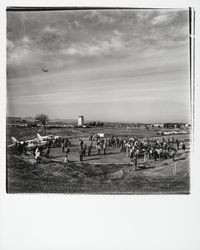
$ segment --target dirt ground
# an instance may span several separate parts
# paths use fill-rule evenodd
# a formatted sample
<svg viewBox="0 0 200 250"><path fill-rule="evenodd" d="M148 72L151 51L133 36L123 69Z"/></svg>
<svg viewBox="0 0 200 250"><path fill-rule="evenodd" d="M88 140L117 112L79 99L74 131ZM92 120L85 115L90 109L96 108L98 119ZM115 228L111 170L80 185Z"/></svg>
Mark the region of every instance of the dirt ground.
<svg viewBox="0 0 200 250"><path fill-rule="evenodd" d="M190 179L189 175L190 163L190 134L173 136L185 142L187 151L179 150L174 161L170 159L154 161L149 159L145 167L142 158L138 162L139 169L135 171L134 166L130 161L125 152L120 152L120 148L108 148L106 155L102 154L98 155L94 145L91 156L84 157L83 162L79 163L78 144L78 138L82 138L87 145L88 143L88 135L90 131L85 130L81 130L79 136L71 134L71 139L72 145L69 155L69 163L64 165L64 155L61 148L51 148L50 159L42 159L41 164L35 165L35 159L31 156L7 154L7 193L79 193L96 194L100 193L107 194L111 193L114 194L118 193L131 194L176 194L174 193L187 194L190 192ZM34 134L35 130L24 132L15 128L15 136L21 138L20 132L25 137L31 136L28 133ZM152 137L156 136L156 131L150 132L152 133L147 135ZM140 130L140 136L146 130ZM160 140L163 137L155 137ZM8 133L10 136L11 131L7 131ZM138 133L139 136L139 129L136 128Z"/></svg>

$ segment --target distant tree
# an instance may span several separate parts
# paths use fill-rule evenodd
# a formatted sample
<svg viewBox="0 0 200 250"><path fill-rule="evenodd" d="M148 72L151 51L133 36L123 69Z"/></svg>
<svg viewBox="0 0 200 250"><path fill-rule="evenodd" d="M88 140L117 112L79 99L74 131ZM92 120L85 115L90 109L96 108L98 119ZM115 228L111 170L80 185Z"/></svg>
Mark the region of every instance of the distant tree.
<svg viewBox="0 0 200 250"><path fill-rule="evenodd" d="M45 134L46 132L46 128L48 120L48 116L44 114L37 114L35 118L36 120L40 121L43 127Z"/></svg>

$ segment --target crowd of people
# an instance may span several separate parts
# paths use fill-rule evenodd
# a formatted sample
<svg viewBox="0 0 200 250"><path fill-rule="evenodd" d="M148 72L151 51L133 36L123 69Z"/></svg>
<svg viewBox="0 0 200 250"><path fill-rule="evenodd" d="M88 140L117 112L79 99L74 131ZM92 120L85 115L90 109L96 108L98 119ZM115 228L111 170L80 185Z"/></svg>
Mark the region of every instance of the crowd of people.
<svg viewBox="0 0 200 250"><path fill-rule="evenodd" d="M119 147L119 152L125 152L130 161L134 163L137 169L138 163L138 159L143 158L144 167L150 159L154 161L171 158L175 161L175 157L178 150L186 151L186 146L184 142L174 138L173 136L167 138L167 139L163 137L161 141L151 138L144 139L140 139L132 137L119 137L113 136L106 138L101 138L97 136L96 139L96 146L97 154L100 155L102 151L105 156L107 148L114 149ZM89 147L85 144L84 144L82 140L79 140L79 145L80 149L79 150L80 160L81 162L86 153L86 149L88 148L88 157L91 153L91 149L96 147L92 147L94 137L90 134L89 139L90 144Z"/></svg>
<svg viewBox="0 0 200 250"><path fill-rule="evenodd" d="M138 158L142 159L145 167L149 160L157 161L158 160L172 158L174 161L177 151L181 149L184 150L187 148L184 142L177 139L175 140L173 136L167 138L167 139L163 137L160 141L152 138L140 139L132 137L121 137L113 136L105 138L99 137L100 136L89 135L89 140L85 140L79 139L78 142L79 162L83 162L84 157L88 157L95 154L99 155L101 154L106 155L108 150L119 149L118 153L124 152L137 169L138 163ZM60 137L59 140L48 140L45 146L37 146L32 149L32 153L35 158L36 164L40 163L42 157L49 158L52 148L57 147L61 148L61 151L64 155L64 162L67 163L69 162L69 157L71 145L71 141L67 138ZM19 153L27 153L27 145L25 141L24 144L17 143L15 146Z"/></svg>
<svg viewBox="0 0 200 250"><path fill-rule="evenodd" d="M127 156L135 164L136 169L138 165L138 159L143 157L143 162L145 167L146 165L148 160L152 159L155 161L159 160L164 159L172 158L174 162L177 151L181 149L184 150L186 149L186 146L184 142L177 139L175 141L174 137L166 139L163 136L162 141L161 141L154 139L146 138L148 139L139 139L131 137L129 138L121 138L117 140L117 138L112 138L110 139L112 147L120 147L120 151L122 152L126 152Z"/></svg>
<svg viewBox="0 0 200 250"><path fill-rule="evenodd" d="M146 165L148 160L152 159L152 160L156 161L158 160L172 158L174 161L177 151L181 149L185 151L186 150L186 146L184 142L177 139L175 141L174 137L168 137L166 140L163 136L162 141L155 139L146 138L148 139L139 139L132 137L119 137L113 136L106 138L101 138L97 136L95 137L91 135L89 137L89 146L81 139L79 139L79 160L82 161L85 156L90 156L92 151L97 151L92 154L101 155L99 154L107 155L107 149L111 150L112 149L119 148L119 152L125 152L130 161L134 163L137 168L139 158L143 158L144 165Z"/></svg>

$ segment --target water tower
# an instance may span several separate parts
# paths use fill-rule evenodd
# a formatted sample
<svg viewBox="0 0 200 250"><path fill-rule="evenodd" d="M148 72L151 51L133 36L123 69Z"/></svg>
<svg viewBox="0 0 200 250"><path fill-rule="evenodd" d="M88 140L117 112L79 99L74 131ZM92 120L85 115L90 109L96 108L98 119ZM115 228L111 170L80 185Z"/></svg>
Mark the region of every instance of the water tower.
<svg viewBox="0 0 200 250"><path fill-rule="evenodd" d="M79 116L78 119L78 126L84 126L84 116Z"/></svg>

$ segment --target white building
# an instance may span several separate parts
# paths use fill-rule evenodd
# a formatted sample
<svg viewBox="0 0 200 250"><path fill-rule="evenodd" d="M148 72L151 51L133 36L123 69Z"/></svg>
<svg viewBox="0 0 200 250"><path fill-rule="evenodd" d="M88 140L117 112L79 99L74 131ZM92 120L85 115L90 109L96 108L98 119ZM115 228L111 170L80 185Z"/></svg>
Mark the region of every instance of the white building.
<svg viewBox="0 0 200 250"><path fill-rule="evenodd" d="M84 116L79 116L78 119L78 126L84 126Z"/></svg>

